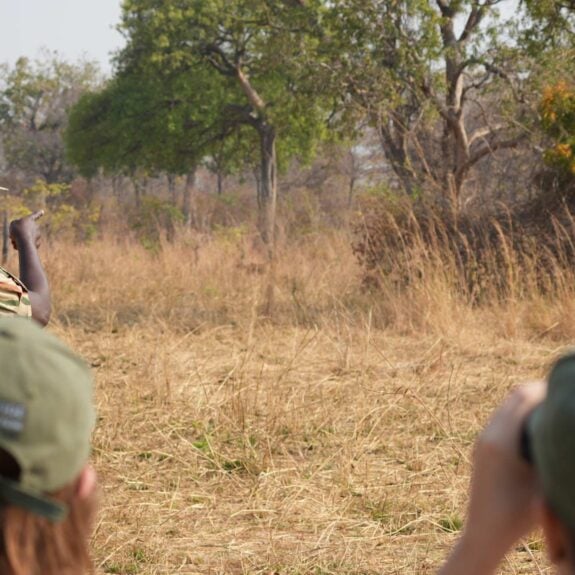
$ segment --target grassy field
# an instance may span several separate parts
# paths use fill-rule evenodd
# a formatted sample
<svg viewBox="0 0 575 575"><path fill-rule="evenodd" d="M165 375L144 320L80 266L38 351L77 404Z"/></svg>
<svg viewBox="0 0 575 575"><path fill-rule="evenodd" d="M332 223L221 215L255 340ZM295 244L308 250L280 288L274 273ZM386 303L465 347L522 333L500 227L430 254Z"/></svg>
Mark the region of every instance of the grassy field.
<svg viewBox="0 0 575 575"><path fill-rule="evenodd" d="M493 407L518 382L544 375L549 362L572 340L572 299L540 296L473 307L431 276L416 286L369 295L362 292L360 272L351 252L346 233L314 237L279 253L273 319L261 314L269 278L248 242L223 236L209 242L190 237L154 256L132 243L96 242L84 248L58 244L42 248L53 287L56 307L51 328L91 363L96 375L99 420L94 443L94 459L102 485L101 509L93 543L98 572L130 575L175 574L417 574L434 572L455 540L464 520L471 445ZM537 534L517 547L502 570L506 573L547 573L541 541Z"/></svg>

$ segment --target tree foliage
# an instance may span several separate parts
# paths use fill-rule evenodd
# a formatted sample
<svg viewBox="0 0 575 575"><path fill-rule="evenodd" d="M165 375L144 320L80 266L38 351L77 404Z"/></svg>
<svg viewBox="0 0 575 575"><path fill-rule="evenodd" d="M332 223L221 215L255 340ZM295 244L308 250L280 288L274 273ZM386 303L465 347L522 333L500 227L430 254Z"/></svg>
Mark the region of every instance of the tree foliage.
<svg viewBox="0 0 575 575"><path fill-rule="evenodd" d="M8 171L25 173L33 178L40 177L49 183L68 181L73 177L73 171L65 159L63 137L69 110L83 92L97 85L99 78L98 68L90 62L71 64L62 61L57 55L49 54L41 61L33 62L25 58L20 58L13 67L5 66L0 70L0 132L2 139L6 167Z"/></svg>
<svg viewBox="0 0 575 575"><path fill-rule="evenodd" d="M316 55L317 41L310 27L310 8L273 3L262 0L243 0L231 3L220 0L129 0L123 7L122 28L129 42L118 60L119 76L137 71L138 76L161 78L162 83L172 84L176 78L183 83L174 93L174 110L183 107L194 111L195 125L202 137L197 140L201 152L228 166L238 165L236 151L259 147L260 176L259 181L260 228L265 241L273 242L278 166L294 157L306 159L314 155L316 143L326 136L328 105L307 64ZM225 146L221 142L231 137L248 142L248 146ZM221 157L224 152L231 157Z"/></svg>
<svg viewBox="0 0 575 575"><path fill-rule="evenodd" d="M336 127L350 136L367 124L376 132L387 162L395 174L395 185L415 198L425 194L460 211L474 191L470 184L493 157L522 145L534 134L542 85L556 83L550 72L564 69L572 2L553 0L523 2L524 10L512 15L504 32L498 8L512 5L510 0L341 0L337 3L313 0L125 0L120 27L128 42L116 59L116 74L104 91L85 96L73 112L68 133L70 156L88 176L102 168L111 173L188 174L202 163L221 177L259 161L260 228L264 237L272 238L278 170L294 157L305 161L313 156L319 143L337 133ZM551 31L561 23L561 37L550 38Z"/></svg>
<svg viewBox="0 0 575 575"><path fill-rule="evenodd" d="M563 47L567 44L572 44L575 37L575 2L571 0L524 0L528 21L524 33L524 39L526 46L532 50L536 50Z"/></svg>
<svg viewBox="0 0 575 575"><path fill-rule="evenodd" d="M516 147L526 134L521 128L524 105L520 85L525 78L520 52L500 31L496 6L500 1L456 0L344 0L331 7L326 18L333 56L330 62L334 82L339 82L349 106L365 118L378 132L381 144L403 190L414 196L426 190L457 205L464 199L466 183L476 166L485 158L501 150Z"/></svg>
<svg viewBox="0 0 575 575"><path fill-rule="evenodd" d="M91 177L101 168L109 174L132 174L138 169L153 173L184 174L198 163L201 153L201 128L194 103L187 100L179 93L178 78L171 83L163 82L161 78L150 75L123 74L116 77L102 91L86 94L72 110L66 138L71 161L78 166L82 174Z"/></svg>
<svg viewBox="0 0 575 575"><path fill-rule="evenodd" d="M545 158L548 164L557 168L570 176L575 175L575 91L573 87L563 81L545 89L540 108L543 128L554 143L545 151Z"/></svg>

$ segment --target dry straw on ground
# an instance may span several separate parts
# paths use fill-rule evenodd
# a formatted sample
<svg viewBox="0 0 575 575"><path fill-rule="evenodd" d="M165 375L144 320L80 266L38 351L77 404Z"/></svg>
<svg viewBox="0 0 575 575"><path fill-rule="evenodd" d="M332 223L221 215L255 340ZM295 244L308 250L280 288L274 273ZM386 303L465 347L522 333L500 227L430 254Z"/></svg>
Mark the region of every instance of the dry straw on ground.
<svg viewBox="0 0 575 575"><path fill-rule="evenodd" d="M397 574L433 573L456 538L464 519L471 444L492 409L515 383L544 374L546 365L569 341L569 298L534 297L473 308L448 286L439 273L416 285L372 295L362 293L359 273L345 233L312 238L279 254L274 321L259 314L268 279L243 242L224 237L204 243L189 237L153 256L135 245L101 241L85 247L46 245L44 254L56 297L53 329L89 360L96 373L99 418L93 457L103 485L101 510L93 543L99 573L138 574ZM538 535L520 544L502 569L506 573L547 573Z"/></svg>

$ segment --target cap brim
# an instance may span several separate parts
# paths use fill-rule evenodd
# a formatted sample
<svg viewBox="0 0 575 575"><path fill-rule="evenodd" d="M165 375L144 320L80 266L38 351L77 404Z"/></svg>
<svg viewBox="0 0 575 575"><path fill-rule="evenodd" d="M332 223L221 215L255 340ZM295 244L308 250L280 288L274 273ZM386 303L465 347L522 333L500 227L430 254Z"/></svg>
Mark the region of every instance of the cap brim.
<svg viewBox="0 0 575 575"><path fill-rule="evenodd" d="M0 477L0 501L20 507L55 522L62 520L66 515L68 511L68 507L63 503L55 500L39 492L25 488L18 483L4 477Z"/></svg>

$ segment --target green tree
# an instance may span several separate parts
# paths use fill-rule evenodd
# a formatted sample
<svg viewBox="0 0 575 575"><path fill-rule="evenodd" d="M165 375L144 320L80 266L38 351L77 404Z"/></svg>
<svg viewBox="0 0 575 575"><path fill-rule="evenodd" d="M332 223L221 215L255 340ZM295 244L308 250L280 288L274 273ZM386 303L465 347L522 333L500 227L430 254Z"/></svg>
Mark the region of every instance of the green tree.
<svg viewBox="0 0 575 575"><path fill-rule="evenodd" d="M307 64L317 54L317 40L309 24L314 21L319 6L305 6L301 3L280 3L261 0L241 0L231 3L224 0L127 0L123 6L122 28L127 38L127 46L119 57L119 74L136 69L141 73L157 77L184 77L189 79L191 98L185 105L192 105L199 115L208 119L201 122L210 135L209 142L217 142L230 136L240 134L258 146L260 159L259 224L261 234L273 253L277 191L278 165L295 155L309 158L314 152L316 142L326 136L326 104Z"/></svg>
<svg viewBox="0 0 575 575"><path fill-rule="evenodd" d="M330 64L333 81L340 84L352 112L365 117L378 134L385 154L403 190L412 195L430 189L457 209L464 198L466 184L472 171L484 158L501 150L516 147L527 134L522 128L525 105L519 85L526 69L519 53L498 26L496 6L505 0L343 0L331 6L324 23L334 47Z"/></svg>
<svg viewBox="0 0 575 575"><path fill-rule="evenodd" d="M547 163L556 168L563 174L572 179L575 174L575 91L573 87L562 81L545 89L540 106L542 125L545 132L551 139L553 143L546 151L544 156Z"/></svg>
<svg viewBox="0 0 575 575"><path fill-rule="evenodd" d="M536 50L553 47L554 48L567 44L572 44L575 34L575 1L571 0L525 0L524 4L528 19L523 40L529 45Z"/></svg>
<svg viewBox="0 0 575 575"><path fill-rule="evenodd" d="M575 2L568 0L525 0L523 26L518 37L520 44L532 57L533 67L530 74L536 79L536 93L538 97L539 130L544 150L543 158L548 167L554 168L550 173L546 170L542 172L541 191L545 195L556 188L562 193L572 187L564 185L573 179L575 172L575 94L572 82L572 72L575 59ZM550 184L548 176L559 179Z"/></svg>
<svg viewBox="0 0 575 575"><path fill-rule="evenodd" d="M176 176L187 175L187 181L183 210L186 221L191 221L192 202L190 197L194 172L204 157L218 141L228 134L214 129L212 118L202 110L202 99L208 98L214 103L220 96L216 86L208 94L207 83L203 83L205 91L201 94L194 89L195 77L171 73L151 74L138 68L132 67L116 75L102 91L84 95L71 112L66 137L69 158L79 169L82 175L92 178L101 168L106 174L130 176L134 184L137 204L141 201L140 181L143 176L167 173L169 186L173 191Z"/></svg>
<svg viewBox="0 0 575 575"><path fill-rule="evenodd" d="M73 171L65 159L63 135L67 122L68 111L83 92L97 85L101 77L96 65L89 62L67 63L54 54L48 54L44 60L33 62L25 58L20 58L13 67L3 66L0 70L0 130L6 167L9 172L24 174L32 181L39 177L48 183L69 182L73 176Z"/></svg>

